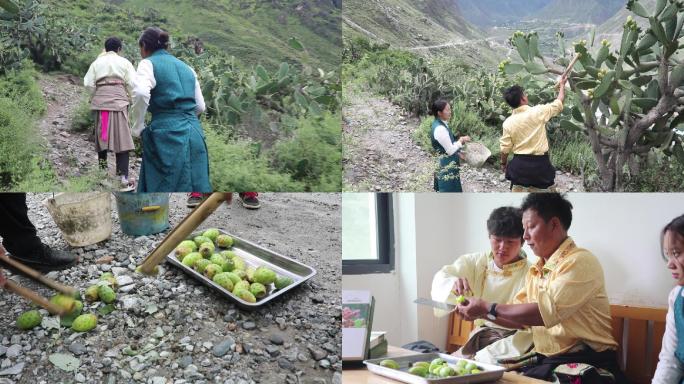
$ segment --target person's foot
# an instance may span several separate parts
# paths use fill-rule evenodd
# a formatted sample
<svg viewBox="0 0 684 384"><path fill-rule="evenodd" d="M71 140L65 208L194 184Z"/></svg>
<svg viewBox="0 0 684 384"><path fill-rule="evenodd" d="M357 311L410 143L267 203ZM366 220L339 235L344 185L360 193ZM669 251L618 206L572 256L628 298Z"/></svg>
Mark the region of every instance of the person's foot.
<svg viewBox="0 0 684 384"><path fill-rule="evenodd" d="M121 192L127 192L134 191L135 189L134 181L129 179L124 176L122 176L121 181L121 186L119 190Z"/></svg>
<svg viewBox="0 0 684 384"><path fill-rule="evenodd" d="M198 192L192 192L191 194L190 192L187 202L187 207L190 208L194 208L198 206L203 200L203 194Z"/></svg>
<svg viewBox="0 0 684 384"><path fill-rule="evenodd" d="M250 209L259 209L260 207L260 203L258 199L258 193L254 192L248 192L244 193L240 193L239 196L241 203L245 208Z"/></svg>
<svg viewBox="0 0 684 384"><path fill-rule="evenodd" d="M43 256L39 258L34 255L22 256L18 256L13 254L9 254L9 257L41 272L45 273L50 271L61 270L68 268L74 265L79 260L76 256L67 251L55 249L53 249L46 245L43 245L44 249Z"/></svg>

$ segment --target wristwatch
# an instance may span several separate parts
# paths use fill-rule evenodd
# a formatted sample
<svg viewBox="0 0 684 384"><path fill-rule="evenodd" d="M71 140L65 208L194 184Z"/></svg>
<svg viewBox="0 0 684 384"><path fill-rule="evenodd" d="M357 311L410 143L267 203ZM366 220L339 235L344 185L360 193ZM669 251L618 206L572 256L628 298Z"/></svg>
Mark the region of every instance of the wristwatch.
<svg viewBox="0 0 684 384"><path fill-rule="evenodd" d="M489 311L486 316L489 320L493 321L497 319L497 314L496 309L497 303L492 303L490 307Z"/></svg>

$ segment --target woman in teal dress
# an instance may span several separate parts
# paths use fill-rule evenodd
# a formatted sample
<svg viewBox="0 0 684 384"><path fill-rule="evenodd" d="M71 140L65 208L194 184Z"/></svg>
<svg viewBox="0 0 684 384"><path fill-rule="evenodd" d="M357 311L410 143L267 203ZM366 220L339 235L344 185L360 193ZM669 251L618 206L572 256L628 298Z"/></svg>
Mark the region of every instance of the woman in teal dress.
<svg viewBox="0 0 684 384"><path fill-rule="evenodd" d="M438 99L432 105L431 111L435 119L432 124L431 131L431 141L433 149L440 155L439 164L439 169L435 176L435 190L441 192L462 192L462 188L459 169L460 165L460 161L459 154L464 144L470 141L470 136L463 136L456 140L447 123L451 117L451 109L449 103L443 99Z"/></svg>
<svg viewBox="0 0 684 384"><path fill-rule="evenodd" d="M131 114L134 124L133 133L142 137L142 164L137 192L211 192L208 157L204 134L197 116L205 110L205 105L196 74L192 68L168 52L169 34L154 26L145 30L139 40L140 52L142 57L137 70L138 81L134 93L134 100ZM145 128L144 121L146 111L150 111L152 118L150 124Z"/></svg>

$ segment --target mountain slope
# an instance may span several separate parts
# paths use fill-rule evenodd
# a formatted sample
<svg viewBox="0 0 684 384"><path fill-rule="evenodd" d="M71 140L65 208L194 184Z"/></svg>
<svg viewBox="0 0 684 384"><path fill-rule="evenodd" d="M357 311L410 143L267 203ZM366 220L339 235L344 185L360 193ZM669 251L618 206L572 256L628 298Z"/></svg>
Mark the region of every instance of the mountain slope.
<svg viewBox="0 0 684 384"><path fill-rule="evenodd" d="M625 6L627 0L555 0L550 3L529 17L531 19L554 20L560 20L578 23L588 23L599 24L608 19Z"/></svg>
<svg viewBox="0 0 684 384"><path fill-rule="evenodd" d="M649 24L647 19L639 17L634 17L632 13L625 6L615 14L597 27L597 37L604 38L610 41L614 47L618 47L620 43L623 31L623 26L628 16L633 16L638 25L643 28L647 28ZM653 12L655 9L656 0L640 0L640 4L649 12Z"/></svg>
<svg viewBox="0 0 684 384"><path fill-rule="evenodd" d="M462 12L464 18L475 25L486 27L499 25L503 23L513 22L524 18L534 13L549 4L553 0L528 0L523 7L519 0L456 0L458 6Z"/></svg>

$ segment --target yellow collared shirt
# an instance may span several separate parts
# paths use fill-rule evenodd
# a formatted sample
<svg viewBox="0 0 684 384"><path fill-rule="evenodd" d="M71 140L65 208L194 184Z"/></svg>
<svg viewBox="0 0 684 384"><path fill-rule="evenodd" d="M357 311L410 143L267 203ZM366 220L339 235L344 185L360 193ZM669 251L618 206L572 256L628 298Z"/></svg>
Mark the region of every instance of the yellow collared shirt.
<svg viewBox="0 0 684 384"><path fill-rule="evenodd" d="M577 247L569 236L544 264L543 258L530 268L526 278L525 287L517 295L513 303L538 303L544 325L531 327L536 352L548 356L564 353L583 342L597 352L618 348L612 334L610 307L605 288L603 270L597 258L588 250Z"/></svg>
<svg viewBox="0 0 684 384"><path fill-rule="evenodd" d="M115 52L109 51L110 52L101 53L95 61L90 65L89 69L84 78L84 85L89 92L94 92L98 80L107 77L116 77L122 79L125 83L130 95L136 84L136 71L130 61L125 58L120 56Z"/></svg>
<svg viewBox="0 0 684 384"><path fill-rule="evenodd" d="M555 100L551 103L532 107L528 105L521 106L513 110L511 115L503 122L503 134L500 140L500 149L502 153L508 153L532 155L542 155L548 152L549 146L546 131L546 125L550 119L559 114L563 109L563 105L560 100Z"/></svg>

